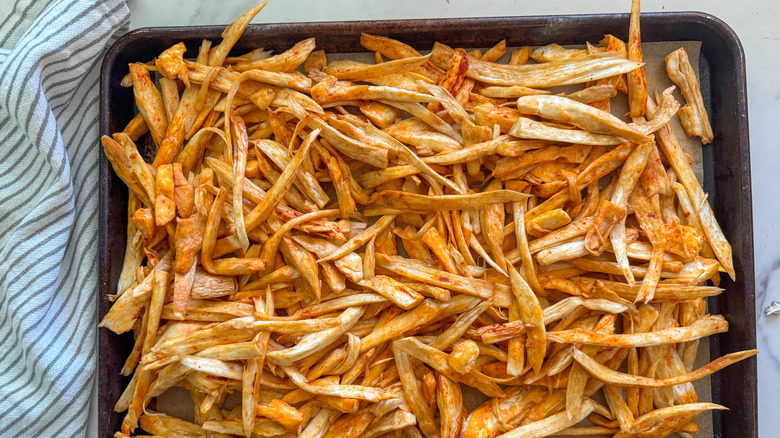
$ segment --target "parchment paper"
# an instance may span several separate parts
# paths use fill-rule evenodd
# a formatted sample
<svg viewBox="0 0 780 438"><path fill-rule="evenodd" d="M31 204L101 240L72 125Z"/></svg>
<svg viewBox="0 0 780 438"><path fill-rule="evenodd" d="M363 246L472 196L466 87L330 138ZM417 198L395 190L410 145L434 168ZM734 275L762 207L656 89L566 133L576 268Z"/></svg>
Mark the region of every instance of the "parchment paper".
<svg viewBox="0 0 780 438"><path fill-rule="evenodd" d="M652 97L656 89L660 92L673 85L666 72L664 59L666 55L681 47L685 48L692 66L698 66L701 41L683 41L681 42L646 42L642 45L644 54L645 68L648 81L648 91ZM188 391L180 388L172 388L157 398L157 410L189 421L194 420L193 404ZM699 180L703 181L702 145L697 137L690 138L684 133L678 117L673 117L672 124L679 142L684 151L694 158L693 170ZM707 411L695 419L699 426L699 434L693 436L703 438L713 438L713 433L711 412ZM470 387L463 386L464 403L469 410L476 408L486 400L485 396ZM630 123L627 116L628 108L627 97L619 93L612 101L612 114ZM349 53L347 54L328 54L328 61L347 59L368 63L374 63L373 53ZM695 389L700 401L711 401L711 379L707 377L693 383ZM710 362L708 339L701 339L695 369ZM240 392L234 392L225 403L225 408L229 409L240 401ZM685 101L678 89L673 94L682 107ZM561 88L561 90L574 91L582 86ZM508 62L508 55L498 62ZM507 48L507 54L511 53L514 48Z"/></svg>

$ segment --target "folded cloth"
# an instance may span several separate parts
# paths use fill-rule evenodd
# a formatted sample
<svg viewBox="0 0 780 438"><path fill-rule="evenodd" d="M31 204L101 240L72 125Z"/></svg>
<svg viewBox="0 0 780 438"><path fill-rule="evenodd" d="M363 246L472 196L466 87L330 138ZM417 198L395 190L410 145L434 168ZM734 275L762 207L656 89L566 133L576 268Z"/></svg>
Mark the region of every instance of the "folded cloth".
<svg viewBox="0 0 780 438"><path fill-rule="evenodd" d="M40 437L85 436L96 362L96 334L98 167L99 147L98 131L99 73L103 51L128 28L129 12L124 0L19 0L11 7L6 3L0 16L0 113L0 436Z"/></svg>

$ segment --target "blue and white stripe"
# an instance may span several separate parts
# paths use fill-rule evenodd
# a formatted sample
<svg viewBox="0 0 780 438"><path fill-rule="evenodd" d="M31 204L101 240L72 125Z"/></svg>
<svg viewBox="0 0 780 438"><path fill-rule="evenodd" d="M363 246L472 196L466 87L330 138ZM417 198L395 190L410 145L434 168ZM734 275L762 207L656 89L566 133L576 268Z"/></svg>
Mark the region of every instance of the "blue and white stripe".
<svg viewBox="0 0 780 438"><path fill-rule="evenodd" d="M0 190L0 437L41 437L84 436L95 370L97 267L98 159L100 152L98 137L98 87L100 61L105 49L128 28L129 12L123 0L18 0L5 17L0 17Z"/></svg>

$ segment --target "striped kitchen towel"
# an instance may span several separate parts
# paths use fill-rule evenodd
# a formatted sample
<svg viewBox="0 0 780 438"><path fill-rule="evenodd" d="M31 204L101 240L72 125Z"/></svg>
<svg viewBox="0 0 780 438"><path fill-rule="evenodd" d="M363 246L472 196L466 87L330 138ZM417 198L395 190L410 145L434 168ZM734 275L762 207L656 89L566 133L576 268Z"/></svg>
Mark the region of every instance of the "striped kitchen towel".
<svg viewBox="0 0 780 438"><path fill-rule="evenodd" d="M105 48L128 29L129 12L123 0L0 0L0 188L0 437L40 437L85 436L96 362L96 335L98 166L100 150L98 135L99 70Z"/></svg>

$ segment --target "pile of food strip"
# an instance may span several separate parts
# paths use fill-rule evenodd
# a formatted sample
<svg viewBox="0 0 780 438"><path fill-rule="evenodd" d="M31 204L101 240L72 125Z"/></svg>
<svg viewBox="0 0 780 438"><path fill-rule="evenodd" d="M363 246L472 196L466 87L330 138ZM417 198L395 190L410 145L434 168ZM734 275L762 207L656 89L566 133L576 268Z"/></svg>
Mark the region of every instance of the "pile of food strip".
<svg viewBox="0 0 780 438"><path fill-rule="evenodd" d="M359 41L376 56L375 65L346 60L329 62L312 38L273 56L261 48L233 57L232 48L264 3L253 8L224 30L220 44L204 40L199 48L176 44L155 58L131 64L122 85L133 88L138 114L123 131L101 138L106 157L129 190L126 253L112 308L99 325L116 333L134 332L134 345L121 373L133 377L114 409L126 413L118 436L267 437L518 437L605 434L618 438L697 434L697 415L723 406L699 401L692 382L757 353L754 349L726 355L695 369L700 339L729 329L723 316L707 314L706 298L720 294L720 274L735 275L730 247L669 121L678 116L686 132L708 143L714 139L694 71L683 48L667 55L667 72L686 100L682 109L670 90L655 90L646 83L640 38L638 0L633 3L627 43L611 35L581 50L554 45L513 49L505 64L506 43L468 52L437 43L426 56L400 41L364 34ZM195 409L189 421L154 411L155 399L174 386L189 391ZM627 94L630 120L610 114L611 104ZM146 162L136 143L144 140L157 150ZM563 85L576 85L576 91L560 92ZM485 403L467 408L479 396ZM197 58L183 58L188 48Z"/></svg>

